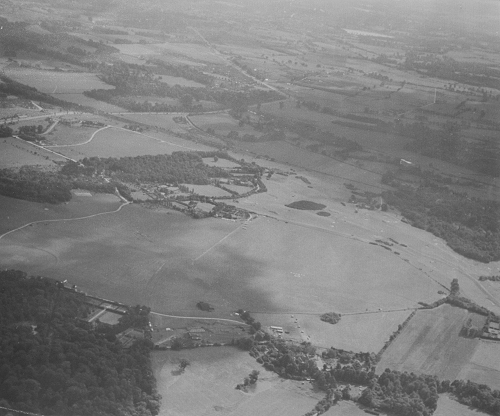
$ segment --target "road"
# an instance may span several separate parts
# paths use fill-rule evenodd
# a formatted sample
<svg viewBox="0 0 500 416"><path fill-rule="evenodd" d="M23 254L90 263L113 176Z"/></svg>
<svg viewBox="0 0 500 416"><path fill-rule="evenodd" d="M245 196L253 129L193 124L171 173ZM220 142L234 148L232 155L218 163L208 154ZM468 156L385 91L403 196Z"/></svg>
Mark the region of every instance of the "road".
<svg viewBox="0 0 500 416"><path fill-rule="evenodd" d="M189 28L194 31L206 44L213 54L237 70L245 76L253 80L253 81L286 97L284 93L275 87L265 82L258 79L245 71L237 65L233 63L230 57L228 57L220 52L194 27Z"/></svg>

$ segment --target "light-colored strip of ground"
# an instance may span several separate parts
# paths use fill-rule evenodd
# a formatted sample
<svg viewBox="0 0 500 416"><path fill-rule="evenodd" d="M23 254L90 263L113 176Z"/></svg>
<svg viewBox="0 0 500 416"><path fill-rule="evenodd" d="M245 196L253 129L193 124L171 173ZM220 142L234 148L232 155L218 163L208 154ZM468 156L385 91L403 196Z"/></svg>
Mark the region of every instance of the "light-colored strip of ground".
<svg viewBox="0 0 500 416"><path fill-rule="evenodd" d="M150 314L154 314L154 315L172 318L189 319L200 320L204 320L221 321L235 323L239 325L245 325L249 326L245 322L228 319L222 318L215 318L201 317L185 316L181 316L165 314L154 312L150 312Z"/></svg>

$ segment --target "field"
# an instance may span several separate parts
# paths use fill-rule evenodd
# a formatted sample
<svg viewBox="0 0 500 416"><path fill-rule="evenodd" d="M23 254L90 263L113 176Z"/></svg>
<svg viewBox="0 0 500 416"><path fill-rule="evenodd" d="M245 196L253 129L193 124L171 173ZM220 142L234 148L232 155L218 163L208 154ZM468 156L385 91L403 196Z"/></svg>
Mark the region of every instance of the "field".
<svg viewBox="0 0 500 416"><path fill-rule="evenodd" d="M186 186L191 190L192 190L197 194L212 197L216 197L229 196L232 195L228 192L222 189L212 185L201 185L187 184L183 184Z"/></svg>
<svg viewBox="0 0 500 416"><path fill-rule="evenodd" d="M419 311L402 332L386 351L377 367L377 372L382 372L386 368L404 371L436 375L443 380L468 379L480 383L487 383L493 388L500 388L499 368L496 360L490 359L500 353L500 344L488 342L477 339L469 339L458 336L462 326L472 314L464 310L446 304L436 309L425 311Z"/></svg>
<svg viewBox="0 0 500 416"><path fill-rule="evenodd" d="M473 409L461 404L446 395L441 395L438 401L438 405L436 410L433 414L433 416L454 416L458 415L463 416L483 416L487 414Z"/></svg>
<svg viewBox="0 0 500 416"><path fill-rule="evenodd" d="M5 75L19 82L33 87L44 93L55 94L70 94L81 93L88 90L97 89L113 89L114 87L99 80L95 74L89 73L81 73L54 71L45 71L29 68L22 68L9 66L4 69Z"/></svg>
<svg viewBox="0 0 500 416"><path fill-rule="evenodd" d="M38 221L81 217L107 211L111 211L117 209L119 205L119 200L115 195L103 194L95 194L91 197L83 196L73 196L72 200L66 204L57 205L42 203L37 203L6 197L0 195L0 205L2 209L2 221L0 221L0 235L21 226L33 221Z"/></svg>
<svg viewBox="0 0 500 416"><path fill-rule="evenodd" d="M74 159L78 159L95 156L102 157L121 157L143 155L150 155L170 153L177 151L210 150L208 147L164 134L152 133L139 133L121 128L116 128L112 127L98 132L90 143L91 133L85 141L78 143L61 144L50 148Z"/></svg>
<svg viewBox="0 0 500 416"><path fill-rule="evenodd" d="M176 352L154 352L153 358L159 393L163 396L160 416L189 416L226 414L233 416L249 416L257 414L264 416L300 416L313 409L315 405L322 397L322 393L315 393L308 384L279 379L277 375L267 371L245 352L229 347L220 347L216 348L201 348ZM253 370L260 371L259 380L247 393L234 389ZM179 363L182 358L189 360L190 364L183 373L179 374L178 369Z"/></svg>
<svg viewBox="0 0 500 416"><path fill-rule="evenodd" d="M25 165L36 165L43 166L48 168L55 167L54 161L64 161L64 158L34 146L24 141L10 137L8 138L0 139L0 168L18 168Z"/></svg>

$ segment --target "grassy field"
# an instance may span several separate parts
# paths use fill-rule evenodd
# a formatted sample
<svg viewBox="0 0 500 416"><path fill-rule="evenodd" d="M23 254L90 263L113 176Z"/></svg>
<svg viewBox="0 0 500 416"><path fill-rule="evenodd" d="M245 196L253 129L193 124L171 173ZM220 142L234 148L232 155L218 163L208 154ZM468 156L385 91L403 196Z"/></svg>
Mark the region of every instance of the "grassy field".
<svg viewBox="0 0 500 416"><path fill-rule="evenodd" d="M91 197L83 196L73 196L72 200L66 204L57 205L41 203L37 203L11 198L0 196L1 217L0 226L0 235L28 223L33 221L50 220L65 218L75 218L107 211L111 211L117 209L120 201L115 195L103 194L95 194Z"/></svg>
<svg viewBox="0 0 500 416"><path fill-rule="evenodd" d="M383 355L381 360L377 366L377 372L381 372L388 368L404 371L436 375L443 379L453 380L465 377L477 382L491 381L495 376L497 381L496 386L490 386L498 388L498 366L495 361L487 361L500 352L500 345L488 343L475 339L468 339L459 336L460 329L471 314L465 310L453 307L449 305L444 305L436 309L425 311L419 311Z"/></svg>
<svg viewBox="0 0 500 416"><path fill-rule="evenodd" d="M71 144L68 146L50 148L76 160L85 157L97 156L102 157L121 157L143 155L150 155L171 153L177 151L210 150L208 147L171 136L165 134L147 133L142 134L124 129L110 128L101 131L95 135L94 139L90 143ZM86 141L90 139L90 134Z"/></svg>
<svg viewBox="0 0 500 416"><path fill-rule="evenodd" d="M192 190L197 194L206 196L215 197L229 196L232 195L228 192L222 189L212 185L203 185L183 184L186 186L191 190Z"/></svg>
<svg viewBox="0 0 500 416"><path fill-rule="evenodd" d="M160 416L189 416L226 414L233 416L249 416L257 414L264 416L300 416L312 409L322 397L322 393L314 393L309 385L303 385L299 382L279 379L275 374L267 371L246 353L230 347L219 347L217 348L201 348L176 352L154 352L153 359L159 392L163 396ZM260 371L259 379L255 387L250 388L247 393L234 389L253 370ZM179 374L178 369L179 363L182 358L189 360L190 364L183 373Z"/></svg>
<svg viewBox="0 0 500 416"><path fill-rule="evenodd" d="M38 165L46 167L55 167L54 162L55 160L61 162L65 160L64 158L34 146L22 140L21 140L10 137L1 139L0 140L0 168L18 168L25 165Z"/></svg>
<svg viewBox="0 0 500 416"><path fill-rule="evenodd" d="M458 415L463 416L483 416L487 414L477 410L472 409L467 406L463 405L456 401L446 395L440 395L437 408L433 414L433 416L454 416Z"/></svg>
<svg viewBox="0 0 500 416"><path fill-rule="evenodd" d="M44 93L55 94L70 94L81 93L84 91L95 89L113 89L114 87L99 80L95 74L89 73L80 73L53 71L44 71L31 68L23 68L10 66L4 69L5 75L19 82L33 87Z"/></svg>
<svg viewBox="0 0 500 416"><path fill-rule="evenodd" d="M372 352L377 353L383 346L390 336L409 315L411 311L385 312L374 310L370 313L357 315L343 315L339 323L334 325L321 321L318 314L308 315L298 313L277 315L273 314L254 314L256 319L266 326L279 325L291 334L286 337L300 341L312 341L317 347L328 348L332 346L350 351L363 352Z"/></svg>

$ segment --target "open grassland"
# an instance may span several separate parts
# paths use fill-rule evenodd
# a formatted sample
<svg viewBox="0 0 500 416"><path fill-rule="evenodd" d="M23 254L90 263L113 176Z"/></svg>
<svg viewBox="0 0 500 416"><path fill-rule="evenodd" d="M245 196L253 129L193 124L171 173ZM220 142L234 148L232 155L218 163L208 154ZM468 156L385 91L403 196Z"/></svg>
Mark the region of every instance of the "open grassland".
<svg viewBox="0 0 500 416"><path fill-rule="evenodd" d="M175 151L183 151L206 150L211 149L206 146L198 144L172 136L161 134L139 133L124 129L113 128L109 128L98 132L89 143L91 134L84 142L72 144L65 146L50 148L74 159L78 159L95 156L102 157L122 157L144 155L151 155L171 153Z"/></svg>
<svg viewBox="0 0 500 416"><path fill-rule="evenodd" d="M334 325L321 321L318 314L302 314L298 313L282 315L268 314L253 314L257 320L266 326L276 325L277 321L282 328L290 333L285 337L301 341L312 341L315 346L326 348L333 347L349 351L362 352L372 352L376 353L381 349L392 333L398 329L398 325L405 321L411 312L407 310L392 312L379 311L375 308L358 315L342 315L340 322Z"/></svg>
<svg viewBox="0 0 500 416"><path fill-rule="evenodd" d="M29 68L23 68L10 66L4 69L5 75L20 83L31 86L44 93L55 94L70 94L81 93L84 91L95 89L113 89L114 87L103 82L94 74L90 73L79 73L56 71L48 71Z"/></svg>
<svg viewBox="0 0 500 416"><path fill-rule="evenodd" d="M86 96L81 93L59 93L57 94L53 94L54 97L68 102L80 105L85 106L91 107L99 111L110 113L124 112L128 111L121 107L101 101L96 100L92 98Z"/></svg>
<svg viewBox="0 0 500 416"><path fill-rule="evenodd" d="M433 414L433 416L458 416L456 415L465 416L484 416L487 414L480 411L472 409L469 407L461 404L455 400L446 395L440 395L437 408Z"/></svg>
<svg viewBox="0 0 500 416"><path fill-rule="evenodd" d="M492 356L496 356L500 350L500 344L485 343L477 339L470 339L459 336L459 332L471 314L465 310L453 307L449 305L444 305L436 309L419 311L397 338L384 353L381 360L377 366L377 372L382 372L386 368L404 371L436 375L443 379L453 380L465 377L479 383L491 381L494 376L497 380L497 384L490 387L498 389L498 366L496 360L490 361Z"/></svg>
<svg viewBox="0 0 500 416"><path fill-rule="evenodd" d="M189 416L226 414L232 416L249 416L257 414L264 416L300 416L312 409L322 397L321 393L314 393L309 385L304 386L297 382L282 380L275 374L267 371L246 353L230 347L221 347L217 348L201 348L176 352L154 352L153 357L153 365L158 383L158 390L162 397L163 406L159 416ZM246 392L234 389L253 370L260 371L259 381ZM189 360L190 364L183 373L178 373L179 363L182 358Z"/></svg>
<svg viewBox="0 0 500 416"><path fill-rule="evenodd" d="M86 196L73 196L72 200L65 204L55 205L51 204L30 202L22 200L0 196L0 213L1 217L0 226L0 235L31 222L36 221L70 218L77 218L102 212L115 210L119 207L120 201L115 195L103 194L94 194L90 197Z"/></svg>

